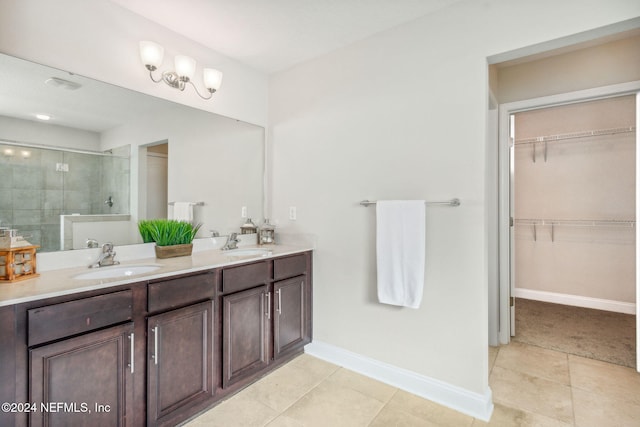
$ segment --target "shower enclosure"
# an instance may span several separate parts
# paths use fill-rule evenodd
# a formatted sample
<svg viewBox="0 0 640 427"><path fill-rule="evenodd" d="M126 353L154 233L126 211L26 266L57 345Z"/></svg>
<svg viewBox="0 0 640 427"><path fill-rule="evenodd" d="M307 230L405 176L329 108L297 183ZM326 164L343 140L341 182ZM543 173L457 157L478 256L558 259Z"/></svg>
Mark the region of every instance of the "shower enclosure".
<svg viewBox="0 0 640 427"><path fill-rule="evenodd" d="M56 251L61 249L60 215L128 214L130 207L130 150L128 145L102 153L22 144L0 140L0 226L14 228L32 244L40 245L40 252Z"/></svg>

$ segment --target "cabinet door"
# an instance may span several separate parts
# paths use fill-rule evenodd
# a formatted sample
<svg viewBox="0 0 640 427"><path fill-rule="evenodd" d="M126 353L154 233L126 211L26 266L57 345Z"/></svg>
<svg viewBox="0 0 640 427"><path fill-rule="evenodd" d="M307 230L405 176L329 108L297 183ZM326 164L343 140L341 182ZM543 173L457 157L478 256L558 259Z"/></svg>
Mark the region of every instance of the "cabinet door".
<svg viewBox="0 0 640 427"><path fill-rule="evenodd" d="M274 358L276 359L287 352L299 349L306 344L310 342L310 326L309 328L310 317L308 299L308 288L306 284L306 275L274 283L274 294L275 298L274 305L275 309L274 320Z"/></svg>
<svg viewBox="0 0 640 427"><path fill-rule="evenodd" d="M147 329L148 344L147 371L147 425L160 425L166 417L175 416L180 409L209 399L212 395L213 365L213 344L212 335L213 301L207 301L148 318Z"/></svg>
<svg viewBox="0 0 640 427"><path fill-rule="evenodd" d="M223 388L243 379L249 377L267 366L269 361L267 344L271 313L270 294L266 285L254 288L222 297L223 298Z"/></svg>
<svg viewBox="0 0 640 427"><path fill-rule="evenodd" d="M30 350L30 402L36 405L37 411L30 414L30 426L103 426L107 427L133 425L133 367L132 363L133 343L133 322L79 336Z"/></svg>

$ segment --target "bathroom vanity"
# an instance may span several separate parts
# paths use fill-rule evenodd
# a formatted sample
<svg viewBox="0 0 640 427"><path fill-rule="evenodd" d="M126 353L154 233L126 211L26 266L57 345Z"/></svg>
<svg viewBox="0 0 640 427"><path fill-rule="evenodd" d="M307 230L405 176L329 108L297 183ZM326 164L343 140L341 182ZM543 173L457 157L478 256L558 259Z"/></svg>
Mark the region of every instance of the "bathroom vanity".
<svg viewBox="0 0 640 427"><path fill-rule="evenodd" d="M200 413L299 354L311 339L312 290L311 286L312 254L309 250L289 251L259 258L215 260L208 268L206 252L179 260L167 260L158 273L128 279L93 281L74 292L71 285L79 281L70 275L63 294L22 297L28 301L14 303L6 297L0 300L0 403L6 403L0 415L1 426L82 425L131 426L176 425ZM65 272L52 272L51 281L63 281ZM37 279L40 283L47 280L48 272Z"/></svg>

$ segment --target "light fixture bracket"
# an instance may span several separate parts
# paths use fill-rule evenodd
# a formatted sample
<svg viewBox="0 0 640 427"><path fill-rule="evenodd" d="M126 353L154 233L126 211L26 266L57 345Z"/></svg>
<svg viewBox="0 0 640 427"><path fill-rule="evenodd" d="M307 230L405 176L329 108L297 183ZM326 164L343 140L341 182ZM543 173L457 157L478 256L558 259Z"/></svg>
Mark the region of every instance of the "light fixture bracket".
<svg viewBox="0 0 640 427"><path fill-rule="evenodd" d="M166 71L162 73L162 80L168 85L173 88L183 91L185 87L185 83L189 81L189 79L185 77L180 78L176 72L172 71Z"/></svg>

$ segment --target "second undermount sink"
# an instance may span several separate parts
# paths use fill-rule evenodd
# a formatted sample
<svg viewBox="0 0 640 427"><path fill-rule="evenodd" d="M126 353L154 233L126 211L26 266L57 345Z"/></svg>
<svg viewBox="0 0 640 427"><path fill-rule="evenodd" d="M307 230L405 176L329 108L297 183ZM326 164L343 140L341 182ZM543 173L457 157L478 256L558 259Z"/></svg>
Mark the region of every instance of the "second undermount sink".
<svg viewBox="0 0 640 427"><path fill-rule="evenodd" d="M162 267L158 265L121 265L117 266L112 266L104 267L74 276L75 279L83 279L85 280L127 277L152 272Z"/></svg>
<svg viewBox="0 0 640 427"><path fill-rule="evenodd" d="M222 251L225 256L243 256L264 257L269 256L273 253L270 249L258 248L241 248L237 249Z"/></svg>

